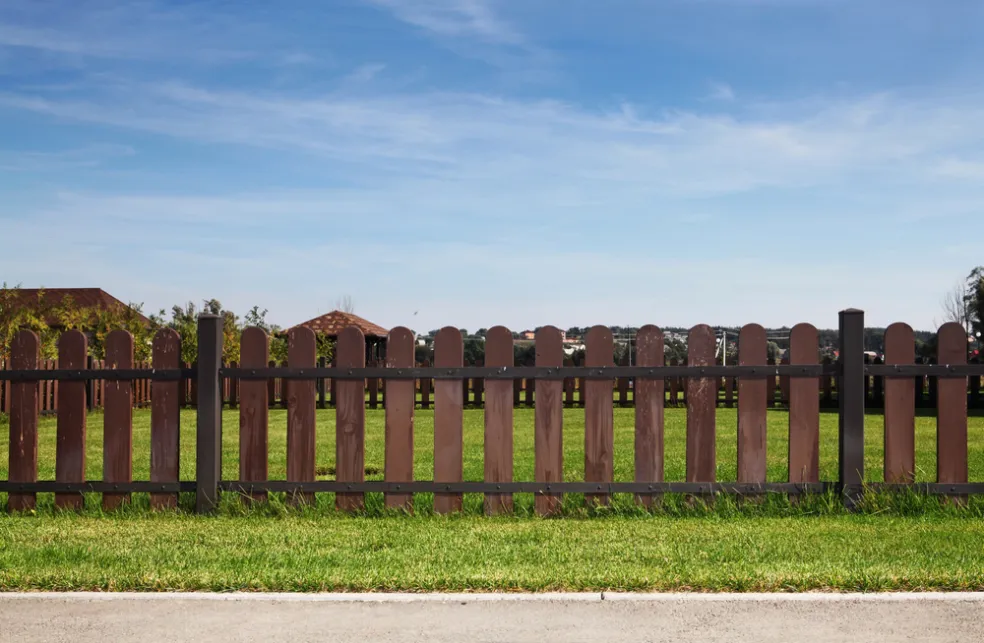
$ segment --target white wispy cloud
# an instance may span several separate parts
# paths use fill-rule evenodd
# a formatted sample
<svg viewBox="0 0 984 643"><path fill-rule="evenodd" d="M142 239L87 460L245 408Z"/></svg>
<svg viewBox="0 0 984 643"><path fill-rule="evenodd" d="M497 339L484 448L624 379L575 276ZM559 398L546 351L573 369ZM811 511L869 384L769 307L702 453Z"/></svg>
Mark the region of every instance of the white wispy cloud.
<svg viewBox="0 0 984 643"><path fill-rule="evenodd" d="M735 93L732 87L726 83L716 83L711 83L710 91L708 98L721 101L733 101L735 98Z"/></svg>
<svg viewBox="0 0 984 643"><path fill-rule="evenodd" d="M512 45L522 45L525 39L516 29L497 16L492 4L487 0L419 0L412 2L405 2L401 0L366 0L371 3L389 11L398 19L441 36L459 38L467 37L483 39L488 42Z"/></svg>

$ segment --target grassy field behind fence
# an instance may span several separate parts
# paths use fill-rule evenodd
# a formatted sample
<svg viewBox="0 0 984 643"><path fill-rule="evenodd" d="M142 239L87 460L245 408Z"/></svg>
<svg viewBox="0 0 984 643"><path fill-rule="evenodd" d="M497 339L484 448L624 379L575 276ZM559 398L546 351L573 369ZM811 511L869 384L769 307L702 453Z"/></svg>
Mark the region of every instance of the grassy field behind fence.
<svg viewBox="0 0 984 643"><path fill-rule="evenodd" d="M82 514L55 512L50 494L40 494L37 514L0 516L0 589L123 590L421 591L668 590L716 591L897 590L984 590L984 499L972 498L968 508L951 507L931 497L870 497L860 514L847 514L836 497L815 497L794 506L779 495L760 503L741 503L729 497L691 505L671 496L654 516L635 509L629 496L618 496L608 511L586 511L578 497L569 496L561 519L534 518L531 494L518 494L516 516L482 517L480 495L469 494L463 516L432 516L429 496L417 495L417 517L382 512L380 497L371 493L364 516L334 514L331 494L320 494L316 508L288 509L277 495L268 506L249 511L227 497L218 516L198 516L187 511L153 514L139 493L130 507L111 515L102 514L95 493ZM684 478L685 410L666 409L666 479ZM567 480L583 480L583 410L565 410L565 470ZM518 409L515 414L515 479L533 478L533 410ZM718 479L733 480L736 474L736 412L718 410ZM632 480L633 410L615 410L615 479ZM787 413L769 412L769 480L786 479ZM465 479L482 479L482 411L465 411ZM367 411L367 479L382 478L384 411ZM935 418L920 416L917 420L918 479L934 480ZM416 413L416 477L431 479L433 412ZM836 480L837 414L821 415L821 478ZM134 414L134 478L147 479L149 463L149 410ZM318 411L318 466L329 479L334 456L334 411ZM285 477L285 411L271 410L270 476ZM867 478L881 480L882 417L867 416ZM984 417L970 419L970 480L984 480ZM224 478L237 478L237 412L225 412ZM41 425L40 478L54 477L55 420L45 418ZM182 414L182 479L194 479L194 411ZM101 478L101 413L89 416L88 478ZM7 477L7 425L0 426L0 477ZM187 508L194 503L190 495L182 499Z"/></svg>

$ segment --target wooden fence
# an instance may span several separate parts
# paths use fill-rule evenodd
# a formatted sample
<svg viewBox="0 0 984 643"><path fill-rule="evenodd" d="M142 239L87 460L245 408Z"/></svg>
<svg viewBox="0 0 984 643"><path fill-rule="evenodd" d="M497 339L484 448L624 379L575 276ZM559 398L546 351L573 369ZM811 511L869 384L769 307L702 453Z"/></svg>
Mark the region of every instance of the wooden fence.
<svg viewBox="0 0 984 643"><path fill-rule="evenodd" d="M789 377L775 375L765 381L766 405L770 408L789 408ZM915 376L914 403L917 408L934 409L937 405L937 378L925 376ZM463 405L467 408L482 408L485 403L485 379L476 376L462 381ZM884 409L885 376L869 375L864 378L865 406L870 409ZM732 408L738 405L738 377L713 378L717 385L716 403L719 407ZM535 379L519 378L513 381L512 405L516 408L535 407ZM613 389L613 403L618 407L635 407L637 394L633 377L617 377ZM585 402L583 378L568 377L563 382L562 403L565 408L582 408ZM55 414L58 409L58 380L42 380L39 384L39 409L42 414ZM664 407L687 406L685 377L665 378ZM364 393L367 407L371 409L386 408L385 378L371 378L366 381ZM434 409L434 381L429 378L414 379L415 405L421 409ZM317 378L316 383L317 409L334 408L337 395L332 378ZM820 408L837 408L837 378L831 374L819 378ZM286 388L282 377L267 380L268 407L285 409L287 405ZM134 383L133 408L147 408L151 405L152 379L136 379ZM227 408L236 409L240 396L240 381L233 377L225 377L222 382L223 402ZM90 410L103 408L106 380L91 380L87 390L87 406ZM968 409L984 409L984 397L981 393L983 377L968 377ZM192 378L182 380L179 390L181 407L196 407L198 395ZM9 381L0 381L0 411L8 414L11 398ZM44 370L59 369L58 360L41 360L38 367ZM89 369L105 368L105 360L89 360ZM135 369L151 369L151 362L136 362ZM686 365L686 360L669 360L668 365ZM195 371L196 364L184 363L183 368ZM321 368L333 366L322 359L318 363ZM462 364L481 368L482 361ZM385 366L377 362L368 362L367 367ZM430 362L415 363L419 367L430 367ZM575 366L571 360L564 359L564 366ZM829 358L824 358L822 364L836 364ZM9 368L9 364L0 363L0 371ZM274 361L268 361L268 367L278 367ZM881 365L883 360L875 360L871 365ZM231 362L229 368L237 368L239 363ZM286 368L290 365L286 361L278 366ZM775 360L769 359L767 365L775 365ZM788 365L788 359L784 359L779 365ZM971 364L980 364L979 359L973 359Z"/></svg>
<svg viewBox="0 0 984 643"><path fill-rule="evenodd" d="M484 366L464 366L461 332L448 326L435 337L435 366L414 365L412 332L400 327L390 332L386 364L366 366L362 331L352 326L338 335L336 363L331 368L317 365L315 335L305 328L292 329L289 338L289 366L270 365L266 333L253 327L243 332L241 364L221 366L222 319L204 314L198 321L199 362L193 370L179 364L180 341L175 331L163 330L154 338L152 370L134 367L132 336L118 330L108 335L106 363L88 368L85 335L71 330L59 342L59 369L40 368L38 337L26 330L14 337L11 369L1 372L10 385L10 480L0 482L12 510L32 509L38 492L54 492L57 506L78 507L84 493L101 493L106 509L117 507L134 492L150 492L153 507L175 506L178 492L195 492L199 512L213 511L222 491L261 501L269 492L286 492L293 503L310 501L315 493L331 491L340 510L362 508L366 492L383 492L387 506L412 508L415 493L433 493L436 512L460 511L463 493L483 493L487 514L510 512L514 493L534 493L539 514L555 513L564 493L583 494L588 502L607 503L612 493L630 493L648 507L661 493L801 494L837 490L852 507L864 491L864 419L866 398L878 377L885 408L885 482L871 486L877 489L911 488L958 498L984 492L984 483L968 483L967 436L968 378L980 380L984 367L967 364L966 336L958 324L940 328L938 365L915 364L913 329L897 323L886 330L886 364L864 364L862 311L841 312L839 364L819 361L816 328L804 323L791 329L790 364L767 364L765 329L752 323L741 330L739 364L720 367L714 363L715 336L711 328L701 324L690 330L687 365L664 364L663 333L652 325L639 330L637 365L614 366L612 332L598 325L587 334L585 365L565 367L560 330L546 326L537 333L536 366L514 367L511 331L499 326L488 331ZM937 483L915 485L915 409L925 377L937 408ZM737 481L716 481L716 412L721 378L728 378L738 406ZM484 404L484 480L463 481L463 416L466 382L478 381ZM667 388L686 409L686 482L664 482L663 430ZM766 413L778 390L789 405L788 481L766 482ZM42 380L58 383L56 480L37 482L38 423ZM614 407L623 391L631 391L635 410L635 481L613 482ZM583 482L563 480L562 411L574 382L585 414ZM364 481L366 392L386 392L385 480ZM518 390L527 403L535 397L535 481L513 481L513 413ZM132 412L138 381L152 380L150 480L132 481ZM329 379L336 416L335 481L316 481L315 428L319 394ZM839 473L836 481L819 480L819 413L836 377L839 421ZM414 415L418 404L416 380L434 408L434 475L431 481L414 481ZM104 463L102 480L87 480L85 469L87 396L93 382L102 382ZM287 481L268 480L269 411L278 378L287 408ZM178 480L181 404L197 403L196 480ZM231 399L238 411L239 479L221 479L222 409Z"/></svg>

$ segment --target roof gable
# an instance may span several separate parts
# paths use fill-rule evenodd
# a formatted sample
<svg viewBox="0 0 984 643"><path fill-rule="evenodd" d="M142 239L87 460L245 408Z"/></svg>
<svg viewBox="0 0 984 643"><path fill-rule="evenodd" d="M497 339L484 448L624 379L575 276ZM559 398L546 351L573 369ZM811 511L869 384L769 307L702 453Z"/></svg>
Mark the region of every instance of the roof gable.
<svg viewBox="0 0 984 643"><path fill-rule="evenodd" d="M353 314L336 310L297 325L297 326L309 328L317 333L323 333L330 336L336 336L344 329L351 326L358 327L366 337L386 337L390 331L380 326Z"/></svg>

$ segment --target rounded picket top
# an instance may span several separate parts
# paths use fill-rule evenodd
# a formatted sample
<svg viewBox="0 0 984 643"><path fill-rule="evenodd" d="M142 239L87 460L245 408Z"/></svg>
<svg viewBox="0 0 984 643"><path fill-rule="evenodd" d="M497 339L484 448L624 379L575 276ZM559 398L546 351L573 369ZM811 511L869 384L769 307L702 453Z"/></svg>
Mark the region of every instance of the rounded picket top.
<svg viewBox="0 0 984 643"><path fill-rule="evenodd" d="M288 332L288 364L297 367L313 367L316 362L316 354L317 350L315 333L312 329L302 326L297 326L292 328Z"/></svg>
<svg viewBox="0 0 984 643"><path fill-rule="evenodd" d="M17 332L14 337L11 344L11 367L15 370L33 370L37 369L39 358L40 342L37 334L28 329L24 329Z"/></svg>
<svg viewBox="0 0 984 643"><path fill-rule="evenodd" d="M610 328L602 325L596 325L589 329L585 336L585 343L586 347L585 356L585 365L596 367L614 365L614 339Z"/></svg>
<svg viewBox="0 0 984 643"><path fill-rule="evenodd" d="M507 328L503 326L494 326L487 331L485 340L484 351L485 356L484 361L486 366L514 366L514 341L511 331Z"/></svg>
<svg viewBox="0 0 984 643"><path fill-rule="evenodd" d="M74 369L85 368L88 344L88 340L85 334L78 330L68 330L61 334L57 342L59 368L65 368Z"/></svg>
<svg viewBox="0 0 984 643"><path fill-rule="evenodd" d="M176 356L173 362L177 363L180 361L181 341L180 335L176 330L169 328L161 328L156 332L152 341L152 352L154 356L168 356L173 352Z"/></svg>
<svg viewBox="0 0 984 643"><path fill-rule="evenodd" d="M550 366L560 366L564 363L563 338L561 331L553 325L547 325L542 327L536 331L535 338L535 361L537 365Z"/></svg>
<svg viewBox="0 0 984 643"><path fill-rule="evenodd" d="M698 324L690 329L688 335L688 363L692 366L708 366L714 364L714 357L716 346L716 336L713 329L709 326L705 324Z"/></svg>
<svg viewBox="0 0 984 643"><path fill-rule="evenodd" d="M390 368L403 368L412 367L414 362L415 346L415 337L413 332L405 327L399 326L390 330L387 336L386 355L386 366Z"/></svg>
<svg viewBox="0 0 984 643"><path fill-rule="evenodd" d="M739 332L739 365L765 365L767 356L767 340L766 331L762 325L755 323L750 323L743 326Z"/></svg>
<svg viewBox="0 0 984 643"><path fill-rule="evenodd" d="M819 345L817 329L810 323L798 323L790 331L790 349L783 363L802 364L817 364L819 359Z"/></svg>
<svg viewBox="0 0 984 643"><path fill-rule="evenodd" d="M257 327L246 327L241 334L240 355L240 367L245 368L264 368L268 366L269 358L269 337L267 333L264 329Z"/></svg>
<svg viewBox="0 0 984 643"><path fill-rule="evenodd" d="M897 322L888 326L885 331L884 338L886 364L913 364L915 352L914 332L911 326L903 322Z"/></svg>
<svg viewBox="0 0 984 643"><path fill-rule="evenodd" d="M938 342L938 363L942 365L951 364L965 364L967 360L968 340L965 328L959 322L947 322L940 327L937 332Z"/></svg>
<svg viewBox="0 0 984 643"><path fill-rule="evenodd" d="M134 342L132 334L125 330L119 329L110 332L106 337L105 348L107 367L112 368L131 368L133 359Z"/></svg>
<svg viewBox="0 0 984 643"><path fill-rule="evenodd" d="M365 364L365 338L361 329L355 326L349 326L342 330L338 335L335 349L337 365L339 367L363 367Z"/></svg>
<svg viewBox="0 0 984 643"><path fill-rule="evenodd" d="M460 366L463 361L463 341L461 333L459 329L451 326L447 326L439 330L435 337L435 366ZM488 338L486 338L486 345L487 347Z"/></svg>
<svg viewBox="0 0 984 643"><path fill-rule="evenodd" d="M664 352L664 332L657 326L649 324L639 328L636 337L636 346L637 364L640 366L663 366L665 357Z"/></svg>

